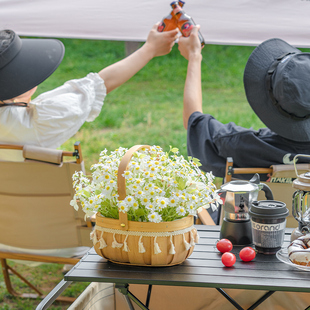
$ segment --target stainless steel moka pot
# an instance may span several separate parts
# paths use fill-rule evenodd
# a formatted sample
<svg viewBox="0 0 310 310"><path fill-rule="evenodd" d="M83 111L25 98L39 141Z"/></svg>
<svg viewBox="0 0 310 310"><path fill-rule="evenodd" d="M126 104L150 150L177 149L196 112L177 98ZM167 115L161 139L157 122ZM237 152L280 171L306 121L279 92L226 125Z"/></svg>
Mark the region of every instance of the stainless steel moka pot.
<svg viewBox="0 0 310 310"><path fill-rule="evenodd" d="M249 211L252 202L257 200L258 194L260 190L264 191L267 200L273 200L273 195L269 187L265 184L260 182L259 174L255 174L250 181L236 180L232 181L221 186L219 193L223 201L224 216L220 233L220 239L225 238L230 240L235 245L247 245L252 244L252 232Z"/></svg>
<svg viewBox="0 0 310 310"><path fill-rule="evenodd" d="M299 175L297 170L296 163L298 157L310 157L309 155L303 155L299 154L294 157L294 164L296 176L297 178L294 180L292 185L296 190L293 195L292 200L292 213L294 217L298 222L298 228L294 229L291 235L291 242L297 238L310 232L310 171L303 174Z"/></svg>

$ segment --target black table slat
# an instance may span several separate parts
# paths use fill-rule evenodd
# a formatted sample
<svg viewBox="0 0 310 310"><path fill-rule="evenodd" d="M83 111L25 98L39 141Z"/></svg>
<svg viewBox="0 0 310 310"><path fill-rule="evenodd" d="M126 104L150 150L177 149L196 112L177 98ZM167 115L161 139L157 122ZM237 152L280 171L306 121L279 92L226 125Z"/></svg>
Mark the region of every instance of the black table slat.
<svg viewBox="0 0 310 310"><path fill-rule="evenodd" d="M252 277L241 277L236 278L235 276L209 275L207 276L199 274L193 274L184 276L183 274L170 274L163 279L161 275L157 273L126 272L122 272L122 277L120 277L120 272L113 270L109 271L97 270L76 270L73 276L65 276L65 280L70 281L74 279L74 281L89 282L128 283L141 284L164 285L181 286L204 287L230 288L264 290L291 291L310 292L309 281L298 279L283 279L280 281L271 275L269 278L264 277L256 278L254 282ZM285 283L289 281L292 286L287 286Z"/></svg>

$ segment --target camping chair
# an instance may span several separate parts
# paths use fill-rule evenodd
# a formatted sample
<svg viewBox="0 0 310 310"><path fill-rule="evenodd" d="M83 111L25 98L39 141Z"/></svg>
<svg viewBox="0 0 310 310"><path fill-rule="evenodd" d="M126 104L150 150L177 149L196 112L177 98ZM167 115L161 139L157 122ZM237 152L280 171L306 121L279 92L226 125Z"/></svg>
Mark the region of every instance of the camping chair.
<svg viewBox="0 0 310 310"><path fill-rule="evenodd" d="M9 265L7 259L32 261L46 263L69 264L75 264L80 260L76 258L70 258L33 254L30 250L62 249L83 246L92 247L89 235L92 229L91 222L84 221L84 213L76 211L69 203L73 196L72 176L75 171L85 170L79 141L74 146L74 152L70 152L27 145L23 146L11 145L0 145L0 149L23 151L24 162L0 161L0 215L0 244L13 247L27 249L26 253L18 251L7 251L0 248L0 257L4 279L8 292L14 296L23 297L44 298L43 293ZM14 274L27 284L37 294L19 294L13 289L10 279L10 273ZM66 162L62 160L66 156L76 157L73 162ZM75 298L62 297L57 300L72 302Z"/></svg>
<svg viewBox="0 0 310 310"><path fill-rule="evenodd" d="M253 174L257 173L267 175L268 177L267 181L263 182L267 184L272 191L275 200L280 201L285 203L290 212L290 214L287 218L286 228L287 227L297 228L298 224L292 214L292 196L295 190L292 186L292 182L296 177L295 169L293 164L273 165L268 168L233 168L233 158L228 157L226 163L226 168L224 182L229 182L233 179L233 175L249 174ZM310 164L297 164L296 166L299 174L306 173L304 172L310 171ZM258 196L258 200L264 200L266 199L263 192L261 191Z"/></svg>

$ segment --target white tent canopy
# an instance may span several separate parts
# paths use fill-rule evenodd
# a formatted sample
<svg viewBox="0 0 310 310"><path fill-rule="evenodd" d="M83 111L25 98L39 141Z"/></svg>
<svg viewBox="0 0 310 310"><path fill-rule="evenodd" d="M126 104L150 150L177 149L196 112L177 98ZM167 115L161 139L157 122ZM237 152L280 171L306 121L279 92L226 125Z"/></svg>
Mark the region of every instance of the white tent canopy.
<svg viewBox="0 0 310 310"><path fill-rule="evenodd" d="M53 37L83 38L128 41L145 41L148 33L152 26L170 12L170 0L81 0L0 0L0 29L12 29L20 35L30 36ZM201 31L207 43L216 44L251 45L256 45L269 38L278 37L297 47L310 47L310 37L309 33L310 25L310 0L305 0L186 0L184 10L194 19L196 23L201 25Z"/></svg>

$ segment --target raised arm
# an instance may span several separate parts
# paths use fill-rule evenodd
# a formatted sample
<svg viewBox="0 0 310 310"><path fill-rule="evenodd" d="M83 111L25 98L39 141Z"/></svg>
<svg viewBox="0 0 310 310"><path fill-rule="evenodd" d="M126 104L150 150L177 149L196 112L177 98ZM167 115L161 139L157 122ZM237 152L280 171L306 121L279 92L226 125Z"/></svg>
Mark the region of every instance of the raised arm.
<svg viewBox="0 0 310 310"><path fill-rule="evenodd" d="M201 50L201 45L198 36L198 32L199 26L195 26L192 31L190 37L179 37L179 50L182 56L188 60L187 74L184 88L183 109L183 125L186 130L188 125L188 120L190 116L193 112L198 111L202 112L202 102L201 79L201 63L202 59Z"/></svg>
<svg viewBox="0 0 310 310"><path fill-rule="evenodd" d="M177 29L171 31L165 32L158 32L157 30L158 24L155 24L151 30L148 36L145 44L139 49L124 59L103 69L99 73L100 77L105 81L106 88L108 93L121 85L128 80L140 70L154 57L168 54L171 50L177 37L178 33Z"/></svg>

